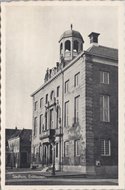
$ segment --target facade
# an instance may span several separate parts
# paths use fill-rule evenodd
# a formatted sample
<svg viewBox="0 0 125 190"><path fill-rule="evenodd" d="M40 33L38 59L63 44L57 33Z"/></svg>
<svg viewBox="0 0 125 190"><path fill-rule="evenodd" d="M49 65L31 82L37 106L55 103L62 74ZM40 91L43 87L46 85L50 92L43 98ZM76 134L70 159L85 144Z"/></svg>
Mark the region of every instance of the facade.
<svg viewBox="0 0 125 190"><path fill-rule="evenodd" d="M26 129L18 130L17 128L15 129L6 129L6 134L8 134L11 130L11 132L8 138L5 139L7 139L6 154L6 167L9 167L14 168L12 167L21 168L25 168L30 167L31 157L31 142L32 130Z"/></svg>
<svg viewBox="0 0 125 190"><path fill-rule="evenodd" d="M59 41L60 49L60 62L56 62L56 67L47 70L45 75L44 84L31 95L33 99L33 106L32 151L32 164L36 164L40 167L47 166L51 166L54 162L57 170L81 172L87 174L117 174L118 164L118 50L111 48L98 45L98 38L99 34L93 32L89 35L90 41L90 48L85 51L83 47L84 43L83 37L78 31L72 30L71 26L71 30L64 32Z"/></svg>

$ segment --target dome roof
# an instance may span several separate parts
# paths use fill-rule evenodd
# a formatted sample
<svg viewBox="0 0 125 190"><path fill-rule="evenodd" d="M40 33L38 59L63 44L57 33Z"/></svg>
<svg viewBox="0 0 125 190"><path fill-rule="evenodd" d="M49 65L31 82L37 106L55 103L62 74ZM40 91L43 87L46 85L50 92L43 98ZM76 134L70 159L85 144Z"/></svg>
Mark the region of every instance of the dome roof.
<svg viewBox="0 0 125 190"><path fill-rule="evenodd" d="M73 37L80 38L82 41L83 43L84 41L82 36L78 31L72 30L68 30L64 32L61 36L59 42L64 38Z"/></svg>

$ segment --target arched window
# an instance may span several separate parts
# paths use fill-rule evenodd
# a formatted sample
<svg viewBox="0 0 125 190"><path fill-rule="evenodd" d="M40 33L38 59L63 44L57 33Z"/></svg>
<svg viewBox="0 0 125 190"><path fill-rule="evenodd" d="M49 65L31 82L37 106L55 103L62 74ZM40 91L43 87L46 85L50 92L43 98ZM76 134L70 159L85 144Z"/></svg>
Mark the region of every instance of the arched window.
<svg viewBox="0 0 125 190"><path fill-rule="evenodd" d="M78 41L76 39L73 44L73 50L74 52L78 52Z"/></svg>
<svg viewBox="0 0 125 190"><path fill-rule="evenodd" d="M65 51L70 51L71 49L71 43L68 39L65 43Z"/></svg>
<svg viewBox="0 0 125 190"><path fill-rule="evenodd" d="M50 99L53 100L54 100L54 91L52 91L50 95Z"/></svg>
<svg viewBox="0 0 125 190"><path fill-rule="evenodd" d="M63 45L61 42L60 47L60 55L62 53Z"/></svg>

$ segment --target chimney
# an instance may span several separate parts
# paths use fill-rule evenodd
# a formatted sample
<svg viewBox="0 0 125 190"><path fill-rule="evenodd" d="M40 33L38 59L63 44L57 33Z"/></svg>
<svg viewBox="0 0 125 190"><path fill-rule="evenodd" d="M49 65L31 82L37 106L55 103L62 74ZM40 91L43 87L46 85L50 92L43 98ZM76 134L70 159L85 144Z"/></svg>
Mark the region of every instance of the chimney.
<svg viewBox="0 0 125 190"><path fill-rule="evenodd" d="M98 37L100 34L99 33L91 32L88 36L90 39L90 44L94 45L98 45Z"/></svg>

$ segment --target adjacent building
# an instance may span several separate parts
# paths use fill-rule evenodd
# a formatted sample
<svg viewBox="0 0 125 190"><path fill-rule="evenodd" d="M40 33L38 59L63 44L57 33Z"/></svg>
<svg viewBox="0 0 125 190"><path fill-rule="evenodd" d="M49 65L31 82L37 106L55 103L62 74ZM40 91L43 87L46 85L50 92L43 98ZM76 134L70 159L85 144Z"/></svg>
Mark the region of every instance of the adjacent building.
<svg viewBox="0 0 125 190"><path fill-rule="evenodd" d="M30 167L31 157L31 142L32 130L28 129L24 129L20 130L16 128L14 129L6 129L6 167L10 167L13 168L13 167L20 168L25 168Z"/></svg>
<svg viewBox="0 0 125 190"><path fill-rule="evenodd" d="M99 45L98 41L99 33L92 32L89 36L90 40L90 48L84 51L84 41L82 35L77 31L73 30L71 25L71 30L64 32L59 40L60 54L60 62L57 62L55 67L51 69L47 69L43 85L32 94L33 102L32 153L32 165L36 163L39 167L46 166L50 166L55 163L56 170L71 171L76 171L88 174L117 174L118 166L118 50L116 49Z"/></svg>

